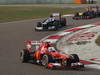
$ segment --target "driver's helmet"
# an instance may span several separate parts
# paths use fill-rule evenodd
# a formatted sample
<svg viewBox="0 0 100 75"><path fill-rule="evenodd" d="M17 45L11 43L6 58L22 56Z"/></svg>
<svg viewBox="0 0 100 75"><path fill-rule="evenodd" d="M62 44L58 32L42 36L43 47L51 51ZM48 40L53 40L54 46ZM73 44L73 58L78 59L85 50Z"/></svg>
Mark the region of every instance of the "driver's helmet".
<svg viewBox="0 0 100 75"><path fill-rule="evenodd" d="M49 47L48 50L50 52L55 52L56 51L54 47Z"/></svg>

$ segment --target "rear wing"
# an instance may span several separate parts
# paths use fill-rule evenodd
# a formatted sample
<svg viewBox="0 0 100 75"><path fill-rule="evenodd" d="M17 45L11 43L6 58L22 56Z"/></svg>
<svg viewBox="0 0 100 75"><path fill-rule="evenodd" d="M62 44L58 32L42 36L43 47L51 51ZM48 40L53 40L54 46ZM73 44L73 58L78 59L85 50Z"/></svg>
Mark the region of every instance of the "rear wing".
<svg viewBox="0 0 100 75"><path fill-rule="evenodd" d="M32 45L39 45L43 42L38 41L32 41Z"/></svg>
<svg viewBox="0 0 100 75"><path fill-rule="evenodd" d="M62 15L59 13L52 13L52 15L53 17L60 16Z"/></svg>
<svg viewBox="0 0 100 75"><path fill-rule="evenodd" d="M52 43L40 41L27 41L23 42L26 44L26 49L31 50L33 49L38 50L39 48L47 43L49 43L50 46L54 46L54 44Z"/></svg>
<svg viewBox="0 0 100 75"><path fill-rule="evenodd" d="M25 41L24 43L26 44L26 48L29 50L32 50L33 49L33 45L36 50L37 50L42 43L43 42L37 41Z"/></svg>
<svg viewBox="0 0 100 75"><path fill-rule="evenodd" d="M43 42L37 41L26 41L23 43L27 44L34 45L39 45Z"/></svg>

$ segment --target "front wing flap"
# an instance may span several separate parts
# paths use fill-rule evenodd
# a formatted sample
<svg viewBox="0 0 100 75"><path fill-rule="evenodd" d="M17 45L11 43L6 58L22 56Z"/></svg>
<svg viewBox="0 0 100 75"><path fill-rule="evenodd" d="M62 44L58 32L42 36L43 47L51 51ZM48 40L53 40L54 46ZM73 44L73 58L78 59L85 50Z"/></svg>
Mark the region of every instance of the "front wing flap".
<svg viewBox="0 0 100 75"><path fill-rule="evenodd" d="M84 68L84 64L83 64L79 62L77 63L73 63L69 66L65 66L60 64L61 63L49 63L48 66L49 69L58 68L58 69L71 68Z"/></svg>

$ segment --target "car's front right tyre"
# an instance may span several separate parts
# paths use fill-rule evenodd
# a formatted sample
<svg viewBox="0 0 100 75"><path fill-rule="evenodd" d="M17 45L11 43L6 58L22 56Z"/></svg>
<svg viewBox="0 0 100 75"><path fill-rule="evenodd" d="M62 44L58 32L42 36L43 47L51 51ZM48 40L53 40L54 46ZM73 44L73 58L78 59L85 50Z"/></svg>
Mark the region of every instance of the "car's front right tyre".
<svg viewBox="0 0 100 75"><path fill-rule="evenodd" d="M72 63L75 63L80 61L80 60L77 54L71 54L70 57Z"/></svg>

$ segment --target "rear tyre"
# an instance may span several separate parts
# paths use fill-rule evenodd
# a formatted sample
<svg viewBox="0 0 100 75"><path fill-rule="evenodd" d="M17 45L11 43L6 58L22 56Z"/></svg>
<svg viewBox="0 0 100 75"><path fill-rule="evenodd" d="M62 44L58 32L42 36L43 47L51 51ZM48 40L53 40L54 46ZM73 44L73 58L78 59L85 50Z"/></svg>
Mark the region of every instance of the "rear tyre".
<svg viewBox="0 0 100 75"><path fill-rule="evenodd" d="M71 63L74 63L79 62L79 58L77 54L71 54L70 59L71 57Z"/></svg>
<svg viewBox="0 0 100 75"><path fill-rule="evenodd" d="M29 61L30 57L29 51L25 50L22 50L20 53L20 58L22 62L23 63L27 63Z"/></svg>
<svg viewBox="0 0 100 75"><path fill-rule="evenodd" d="M53 26L55 26L55 30L54 28L55 31L58 30L61 26L60 22L57 20L53 22Z"/></svg>
<svg viewBox="0 0 100 75"><path fill-rule="evenodd" d="M62 26L66 26L66 18L61 18L61 24Z"/></svg>

